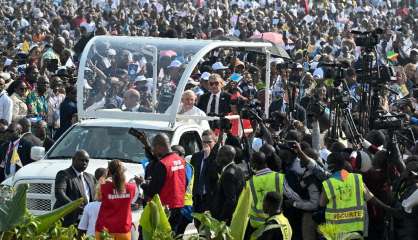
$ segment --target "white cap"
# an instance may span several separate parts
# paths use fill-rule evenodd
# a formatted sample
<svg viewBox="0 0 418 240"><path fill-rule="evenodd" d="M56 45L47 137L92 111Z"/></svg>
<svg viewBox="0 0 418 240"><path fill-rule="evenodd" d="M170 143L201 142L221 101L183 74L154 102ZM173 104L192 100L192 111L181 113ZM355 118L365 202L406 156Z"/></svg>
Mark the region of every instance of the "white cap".
<svg viewBox="0 0 418 240"><path fill-rule="evenodd" d="M146 76L141 75L139 77L138 75L135 79L135 82L142 81L146 81L148 80L144 77Z"/></svg>
<svg viewBox="0 0 418 240"><path fill-rule="evenodd" d="M107 51L107 55L112 56L116 56L116 50L112 49L108 49Z"/></svg>
<svg viewBox="0 0 418 240"><path fill-rule="evenodd" d="M33 17L36 19L41 18L44 16L41 10L42 9L36 8L34 8L32 12L33 13Z"/></svg>
<svg viewBox="0 0 418 240"><path fill-rule="evenodd" d="M179 60L175 60L173 61L172 61L168 67L169 68L179 68L182 64Z"/></svg>
<svg viewBox="0 0 418 240"><path fill-rule="evenodd" d="M228 67L223 65L221 62L217 62L213 64L212 67L212 68L214 71L219 70L227 69Z"/></svg>
<svg viewBox="0 0 418 240"><path fill-rule="evenodd" d="M190 84L195 86L199 85L199 82L195 81L193 80L195 79L189 78L187 84Z"/></svg>
<svg viewBox="0 0 418 240"><path fill-rule="evenodd" d="M200 77L202 81L203 80L204 80L208 81L211 74L208 72L203 72Z"/></svg>

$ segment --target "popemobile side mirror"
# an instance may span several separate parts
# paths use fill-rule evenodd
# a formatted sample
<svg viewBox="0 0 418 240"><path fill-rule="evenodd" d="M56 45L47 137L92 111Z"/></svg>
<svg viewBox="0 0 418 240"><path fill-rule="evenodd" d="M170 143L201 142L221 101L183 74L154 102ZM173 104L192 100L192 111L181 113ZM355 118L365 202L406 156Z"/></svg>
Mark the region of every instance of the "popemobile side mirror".
<svg viewBox="0 0 418 240"><path fill-rule="evenodd" d="M30 156L33 161L38 161L42 159L45 155L45 148L43 147L37 146L35 146L31 148L31 151Z"/></svg>

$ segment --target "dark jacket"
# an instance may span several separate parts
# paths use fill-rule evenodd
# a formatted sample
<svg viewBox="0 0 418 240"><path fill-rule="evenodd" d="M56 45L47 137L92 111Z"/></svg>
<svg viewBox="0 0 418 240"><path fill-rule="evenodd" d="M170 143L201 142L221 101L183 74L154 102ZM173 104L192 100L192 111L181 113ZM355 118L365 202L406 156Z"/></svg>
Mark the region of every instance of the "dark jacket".
<svg viewBox="0 0 418 240"><path fill-rule="evenodd" d="M213 217L221 221L225 221L229 225L232 219L232 216L238 201L241 192L245 184L244 175L241 169L234 163L231 163L221 174L219 184L213 203L211 213Z"/></svg>
<svg viewBox="0 0 418 240"><path fill-rule="evenodd" d="M72 124L72 118L75 113L77 113L77 103L66 97L61 104L59 109L60 113L60 127L57 131L54 136L54 140L57 140Z"/></svg>
<svg viewBox="0 0 418 240"><path fill-rule="evenodd" d="M55 195L56 201L54 207L54 209L58 208L70 202L78 199L84 196L83 188L83 184L80 178L77 177L77 174L74 169L71 167L64 170L59 171L56 176L55 183ZM94 176L85 172L83 173L85 181L89 188L89 194L90 192L89 200L94 202L96 181ZM75 211L64 217L63 226L69 226L79 221L79 217L82 213L82 209L80 208Z"/></svg>
<svg viewBox="0 0 418 240"><path fill-rule="evenodd" d="M18 154L22 164L24 166L28 164L33 162L33 161L30 157L31 148L33 147L32 143L22 138L19 142L18 150ZM6 158L6 156L10 142L5 142L4 144L0 146L0 162L4 163L3 162ZM1 182L6 179L5 178L4 168L0 167L0 182ZM21 168L17 164L16 168L16 172L17 171ZM12 151L10 151L8 158L9 160L11 157Z"/></svg>
<svg viewBox="0 0 418 240"><path fill-rule="evenodd" d="M26 132L28 133L24 133L21 138L26 140L27 141L33 145L31 146L42 146L42 140L37 137L32 133L30 132Z"/></svg>
<svg viewBox="0 0 418 240"><path fill-rule="evenodd" d="M230 102L230 94L229 94L225 92L221 92L220 94L219 103L218 114L222 116L227 115L230 111L231 113ZM208 104L211 96L211 93L204 93L200 98L197 107L207 114L210 114L207 111Z"/></svg>
<svg viewBox="0 0 418 240"><path fill-rule="evenodd" d="M194 169L194 180L192 192L193 192L193 196L200 194L203 190L199 188L204 184L206 187L206 194L210 196L214 196L216 189L216 184L218 180L217 167L215 160L216 156L216 152L212 151L212 152L205 160L205 165L203 169L202 168L202 161L204 157L204 152L202 151L192 155L190 162ZM203 175L204 179L199 178ZM202 173L201 170L205 171L205 173ZM201 180L204 183L200 183Z"/></svg>

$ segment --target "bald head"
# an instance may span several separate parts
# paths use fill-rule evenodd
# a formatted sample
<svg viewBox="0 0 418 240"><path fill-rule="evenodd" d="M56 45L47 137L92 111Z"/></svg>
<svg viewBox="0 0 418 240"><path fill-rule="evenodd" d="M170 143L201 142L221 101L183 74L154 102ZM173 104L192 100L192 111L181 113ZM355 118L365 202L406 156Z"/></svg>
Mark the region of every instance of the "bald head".
<svg viewBox="0 0 418 240"><path fill-rule="evenodd" d="M140 100L140 94L137 90L133 89L128 89L124 94L124 103L126 107L126 108L130 109L133 108L139 104Z"/></svg>
<svg viewBox="0 0 418 240"><path fill-rule="evenodd" d="M79 172L84 172L86 169L88 165L89 161L89 154L84 150L77 150L72 159L72 167Z"/></svg>
<svg viewBox="0 0 418 240"><path fill-rule="evenodd" d="M18 124L19 122L19 124L22 128L22 133L30 132L31 127L31 123L29 119L24 117L24 118L19 119Z"/></svg>
<svg viewBox="0 0 418 240"><path fill-rule="evenodd" d="M222 147L221 147L217 155L217 160L216 160L219 166L223 167L230 163L234 160L236 153L236 151L234 147L230 145L226 145Z"/></svg>
<svg viewBox="0 0 418 240"><path fill-rule="evenodd" d="M170 139L169 138L166 134L162 133L159 133L153 138L152 143L153 152L156 156L156 157L160 158L167 154L171 151L170 143Z"/></svg>
<svg viewBox="0 0 418 240"><path fill-rule="evenodd" d="M65 44L65 39L62 37L59 37L55 38L55 39L53 43L53 47L54 51L58 53L59 54L61 54L65 48L66 42Z"/></svg>

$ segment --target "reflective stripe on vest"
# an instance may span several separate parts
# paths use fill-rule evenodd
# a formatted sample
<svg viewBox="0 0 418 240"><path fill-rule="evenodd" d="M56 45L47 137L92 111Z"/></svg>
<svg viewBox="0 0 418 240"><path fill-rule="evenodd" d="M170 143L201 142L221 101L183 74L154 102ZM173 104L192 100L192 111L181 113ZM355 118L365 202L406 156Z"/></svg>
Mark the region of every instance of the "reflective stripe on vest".
<svg viewBox="0 0 418 240"><path fill-rule="evenodd" d="M334 178L331 178L323 182L323 186L329 200L325 213L326 222L335 225L339 233L346 233L351 232L364 231L365 221L365 214L364 187L361 176L357 174L351 174L351 172L345 181L341 181Z"/></svg>
<svg viewBox="0 0 418 240"><path fill-rule="evenodd" d="M249 184L253 200L251 206L249 216L252 227L258 227L262 225L268 216L263 212L262 207L262 202L264 197L266 193L274 191L278 192L281 196L283 194L284 176L283 174L277 173L270 170L264 174L255 176L249 180ZM265 181L257 181L262 178ZM271 183L274 181L274 184Z"/></svg>
<svg viewBox="0 0 418 240"><path fill-rule="evenodd" d="M190 163L186 162L186 167L190 167L192 171L192 175L190 181L188 182L186 190L185 195L184 205L187 206L192 206L193 204L192 195L193 197L192 192L194 181L194 169L192 165Z"/></svg>
<svg viewBox="0 0 418 240"><path fill-rule="evenodd" d="M292 229L290 224L287 218L282 214L278 214L266 220L266 222L272 221L272 220L276 223L274 224L270 224L264 225L256 230L251 236L250 240L260 239L262 236L264 232L278 228L280 228L282 235L282 239L285 240L291 240L292 236Z"/></svg>

